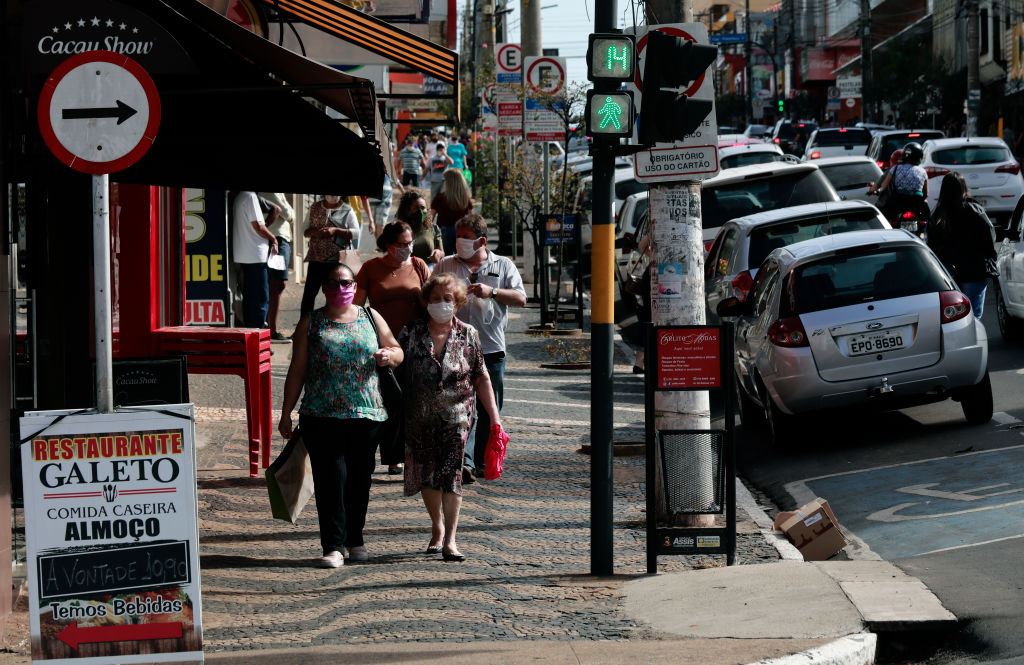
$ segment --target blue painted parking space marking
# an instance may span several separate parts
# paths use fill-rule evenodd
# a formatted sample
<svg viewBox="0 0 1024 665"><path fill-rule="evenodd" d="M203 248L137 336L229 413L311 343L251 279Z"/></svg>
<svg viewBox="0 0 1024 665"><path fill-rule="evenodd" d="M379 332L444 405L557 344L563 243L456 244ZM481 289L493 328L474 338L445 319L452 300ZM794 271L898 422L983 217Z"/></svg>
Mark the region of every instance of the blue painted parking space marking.
<svg viewBox="0 0 1024 665"><path fill-rule="evenodd" d="M1024 476L1019 472L1024 466L1024 445L807 479L791 485L828 500L841 525L866 543L875 553L888 560L912 556L949 548L968 546L993 540L1024 535Z"/></svg>

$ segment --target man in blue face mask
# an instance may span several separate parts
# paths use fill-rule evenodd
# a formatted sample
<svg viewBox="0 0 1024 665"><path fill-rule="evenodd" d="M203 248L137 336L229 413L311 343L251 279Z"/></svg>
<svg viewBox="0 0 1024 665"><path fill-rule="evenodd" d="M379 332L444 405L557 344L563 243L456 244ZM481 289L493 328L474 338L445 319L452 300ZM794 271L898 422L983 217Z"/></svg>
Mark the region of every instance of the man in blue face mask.
<svg viewBox="0 0 1024 665"><path fill-rule="evenodd" d="M456 224L456 254L442 259L435 272L451 273L467 282L467 303L455 314L459 319L474 326L478 331L485 362L499 411L503 400L503 382L506 346L505 333L508 323L508 308L526 306L526 294L520 274L511 259L494 254L487 249L487 224L482 216L472 213L460 219ZM483 478L484 456L492 422L477 399L476 412L477 416L476 433L471 445L467 444L462 483L474 483L474 477Z"/></svg>

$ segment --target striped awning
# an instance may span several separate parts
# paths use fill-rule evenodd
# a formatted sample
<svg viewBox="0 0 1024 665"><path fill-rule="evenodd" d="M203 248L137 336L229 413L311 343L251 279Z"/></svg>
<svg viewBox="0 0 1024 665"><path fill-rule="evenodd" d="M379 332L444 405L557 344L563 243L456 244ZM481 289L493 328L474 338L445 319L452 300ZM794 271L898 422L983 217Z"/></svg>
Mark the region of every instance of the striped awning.
<svg viewBox="0 0 1024 665"><path fill-rule="evenodd" d="M261 0L267 5L278 11L384 57L457 87L459 76L459 57L457 53L425 39L400 29L389 23L347 6L335 0Z"/></svg>

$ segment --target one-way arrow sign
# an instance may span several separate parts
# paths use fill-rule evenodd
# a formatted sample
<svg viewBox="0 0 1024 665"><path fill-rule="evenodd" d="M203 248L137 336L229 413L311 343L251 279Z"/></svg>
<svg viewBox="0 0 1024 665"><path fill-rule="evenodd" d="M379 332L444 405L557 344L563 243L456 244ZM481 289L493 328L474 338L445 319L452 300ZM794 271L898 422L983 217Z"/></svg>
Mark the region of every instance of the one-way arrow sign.
<svg viewBox="0 0 1024 665"><path fill-rule="evenodd" d="M126 56L109 51L88 51L69 58L56 68L46 82L40 95L38 107L38 122L43 139L56 157L71 168L95 175L117 172L129 167L145 154L155 139L160 122L161 109L159 95L151 78L139 64Z"/></svg>
<svg viewBox="0 0 1024 665"><path fill-rule="evenodd" d="M135 109L120 100L116 100L116 107L98 108L62 109L62 118L66 120L69 119L118 118L117 125L120 125L137 113Z"/></svg>

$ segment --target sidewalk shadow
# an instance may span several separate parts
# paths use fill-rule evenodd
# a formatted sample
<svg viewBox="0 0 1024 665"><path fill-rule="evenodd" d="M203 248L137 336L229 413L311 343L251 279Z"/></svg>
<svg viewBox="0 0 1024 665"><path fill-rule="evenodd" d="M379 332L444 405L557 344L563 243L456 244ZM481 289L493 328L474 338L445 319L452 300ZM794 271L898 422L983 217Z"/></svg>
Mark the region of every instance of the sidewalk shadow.
<svg viewBox="0 0 1024 665"><path fill-rule="evenodd" d="M197 481L197 489L250 488L258 487L262 488L266 486L266 479L262 475L255 477L215 478Z"/></svg>

